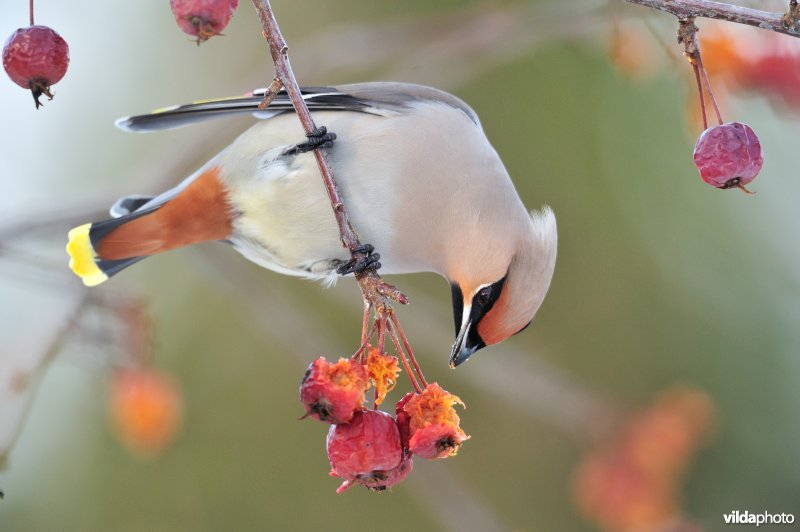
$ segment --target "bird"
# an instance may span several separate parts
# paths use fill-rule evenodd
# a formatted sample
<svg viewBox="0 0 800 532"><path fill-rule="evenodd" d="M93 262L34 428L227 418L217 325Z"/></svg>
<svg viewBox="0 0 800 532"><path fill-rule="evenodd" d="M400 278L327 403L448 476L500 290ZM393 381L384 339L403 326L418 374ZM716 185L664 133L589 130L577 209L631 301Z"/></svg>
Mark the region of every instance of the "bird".
<svg viewBox="0 0 800 532"><path fill-rule="evenodd" d="M157 196L129 195L117 201L110 210L111 219L78 226L69 232L70 268L89 286L97 285L147 256L201 242L224 241L254 263L279 273L333 283L340 275L354 273L350 253L342 244L331 206L312 151L324 146L353 226L370 252L378 250L367 266L380 266L383 274L434 272L450 283L456 337L450 355L450 367L457 367L481 348L499 343L529 326L542 304L554 274L557 249L557 224L552 209L546 205L537 210L526 209L503 163L484 132L477 114L461 98L432 87L400 82L369 82L334 86L301 88L302 96L317 122L325 126L306 137L286 92L281 90L266 109L259 109L265 89L239 96L175 106L118 120L116 125L125 131L150 132L202 123L209 119L250 113L255 122L228 146L175 187Z"/></svg>

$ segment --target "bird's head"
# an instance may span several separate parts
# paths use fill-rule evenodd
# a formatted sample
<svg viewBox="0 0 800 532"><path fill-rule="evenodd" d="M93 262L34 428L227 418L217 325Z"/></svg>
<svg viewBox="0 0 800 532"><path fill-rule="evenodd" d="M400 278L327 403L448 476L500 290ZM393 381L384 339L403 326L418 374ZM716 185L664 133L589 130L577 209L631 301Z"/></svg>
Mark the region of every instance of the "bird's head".
<svg viewBox="0 0 800 532"><path fill-rule="evenodd" d="M490 246L491 252L472 268L472 274L451 282L456 335L450 359L451 368L462 363L478 350L486 346L498 343L526 328L531 323L549 288L554 271L557 246L556 220L550 207L545 207L542 211L531 213L528 227L523 230L512 246L505 248Z"/></svg>

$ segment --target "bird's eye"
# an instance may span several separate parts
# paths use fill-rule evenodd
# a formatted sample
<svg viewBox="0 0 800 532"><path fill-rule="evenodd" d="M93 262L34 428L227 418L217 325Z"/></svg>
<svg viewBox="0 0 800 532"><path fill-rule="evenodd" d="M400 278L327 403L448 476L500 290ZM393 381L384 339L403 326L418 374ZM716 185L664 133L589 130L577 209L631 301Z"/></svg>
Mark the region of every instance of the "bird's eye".
<svg viewBox="0 0 800 532"><path fill-rule="evenodd" d="M478 291L475 297L477 304L483 307L487 305L490 301L492 293L492 286L487 286Z"/></svg>

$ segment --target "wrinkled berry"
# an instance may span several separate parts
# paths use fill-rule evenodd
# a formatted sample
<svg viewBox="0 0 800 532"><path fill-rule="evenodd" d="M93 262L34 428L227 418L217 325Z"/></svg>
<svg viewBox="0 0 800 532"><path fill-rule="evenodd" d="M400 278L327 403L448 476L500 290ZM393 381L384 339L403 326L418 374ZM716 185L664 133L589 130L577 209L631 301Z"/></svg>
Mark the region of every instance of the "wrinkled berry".
<svg viewBox="0 0 800 532"><path fill-rule="evenodd" d="M378 410L361 410L355 414L351 422L346 424L332 425L328 433L326 447L332 469L331 475L343 478L345 482L340 489L345 489L352 483L360 483L373 487L385 486L392 474L392 470L399 466L403 456L398 428L393 417L386 413ZM394 474L404 476L407 472L399 471Z"/></svg>
<svg viewBox="0 0 800 532"><path fill-rule="evenodd" d="M66 73L69 62L69 50L66 41L57 33L49 27L37 25L16 30L5 43L2 54L4 69L12 80L21 87L31 90L37 110L42 104L39 99L43 94L52 100L53 95L50 91L50 86L61 80Z"/></svg>
<svg viewBox="0 0 800 532"><path fill-rule="evenodd" d="M365 392L369 385L369 381L366 369L362 364L349 359L341 358L335 363L329 363L323 356L310 364L305 374L300 387L300 394L301 402L305 405L307 414L321 421L337 424L351 422L354 414L362 408L365 398Z"/></svg>
<svg viewBox="0 0 800 532"><path fill-rule="evenodd" d="M694 151L694 160L703 181L715 187L723 189L737 187L745 190L744 185L750 182L758 175L763 163L760 143L754 131L747 125L737 122L731 122L709 128L702 133L697 142Z"/></svg>
<svg viewBox="0 0 800 532"><path fill-rule="evenodd" d="M197 37L197 45L218 34L226 27L238 5L238 0L170 0L170 7L179 26L184 33Z"/></svg>
<svg viewBox="0 0 800 532"><path fill-rule="evenodd" d="M455 455L463 441L468 438L460 428L443 424L430 424L421 429L416 430L409 440L408 445L409 451L414 454L423 458L430 459L437 459Z"/></svg>
<svg viewBox="0 0 800 532"><path fill-rule="evenodd" d="M469 438L460 427L460 420L454 409L455 404L463 404L458 397L448 392L435 383L431 383L420 393L409 393L396 405L398 428L405 453L412 453L424 458L431 459L443 458L455 455L462 443Z"/></svg>
<svg viewBox="0 0 800 532"><path fill-rule="evenodd" d="M403 458L398 466L388 471L382 472L375 472L370 476L362 477L358 477L353 481L345 481L337 492L343 491L353 483L359 483L371 490L376 491L382 491L402 482L409 474L413 467L413 459L410 457Z"/></svg>

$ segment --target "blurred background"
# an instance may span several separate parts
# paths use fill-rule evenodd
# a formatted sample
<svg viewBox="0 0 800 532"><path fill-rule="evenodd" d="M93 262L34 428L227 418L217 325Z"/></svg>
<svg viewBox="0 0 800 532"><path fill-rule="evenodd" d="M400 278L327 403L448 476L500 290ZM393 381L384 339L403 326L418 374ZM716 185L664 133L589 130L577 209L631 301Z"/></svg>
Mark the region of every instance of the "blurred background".
<svg viewBox="0 0 800 532"><path fill-rule="evenodd" d="M800 264L797 154L800 102L800 48L795 40L755 29L698 20L705 59L726 120L744 121L757 131L765 152L763 173L749 187L756 195L713 189L699 179L690 154L701 129L690 68L675 43L675 17L619 1L354 1L302 3L277 0L273 3L300 84L316 85L386 79L429 84L451 91L473 106L529 208L550 204L558 216L560 252L552 288L532 327L502 345L485 350L454 372L446 367L453 330L448 285L434 275L394 277L413 303L397 311L427 375L466 401L461 426L472 436L455 459L417 462L409 479L386 494L356 488L337 496L324 449L326 426L303 420L296 387L312 358L349 356L359 343L361 305L356 285L347 279L331 289L260 269L223 244L207 244L154 257L90 292L69 272L64 248L68 228L103 217L119 195L160 192L185 177L248 126L249 117L149 135L128 134L113 128L115 118L192 100L238 94L266 84L273 76L254 9L244 0L222 36L198 47L177 28L166 2L37 1L36 21L60 32L71 48L68 75L54 87L56 98L36 112L29 94L0 75L0 490L0 530L507 530L717 530L731 510L800 514L800 385ZM0 37L28 24L27 1L0 3ZM763 1L748 5L782 12L785 3ZM393 399L411 388L403 376Z"/></svg>

